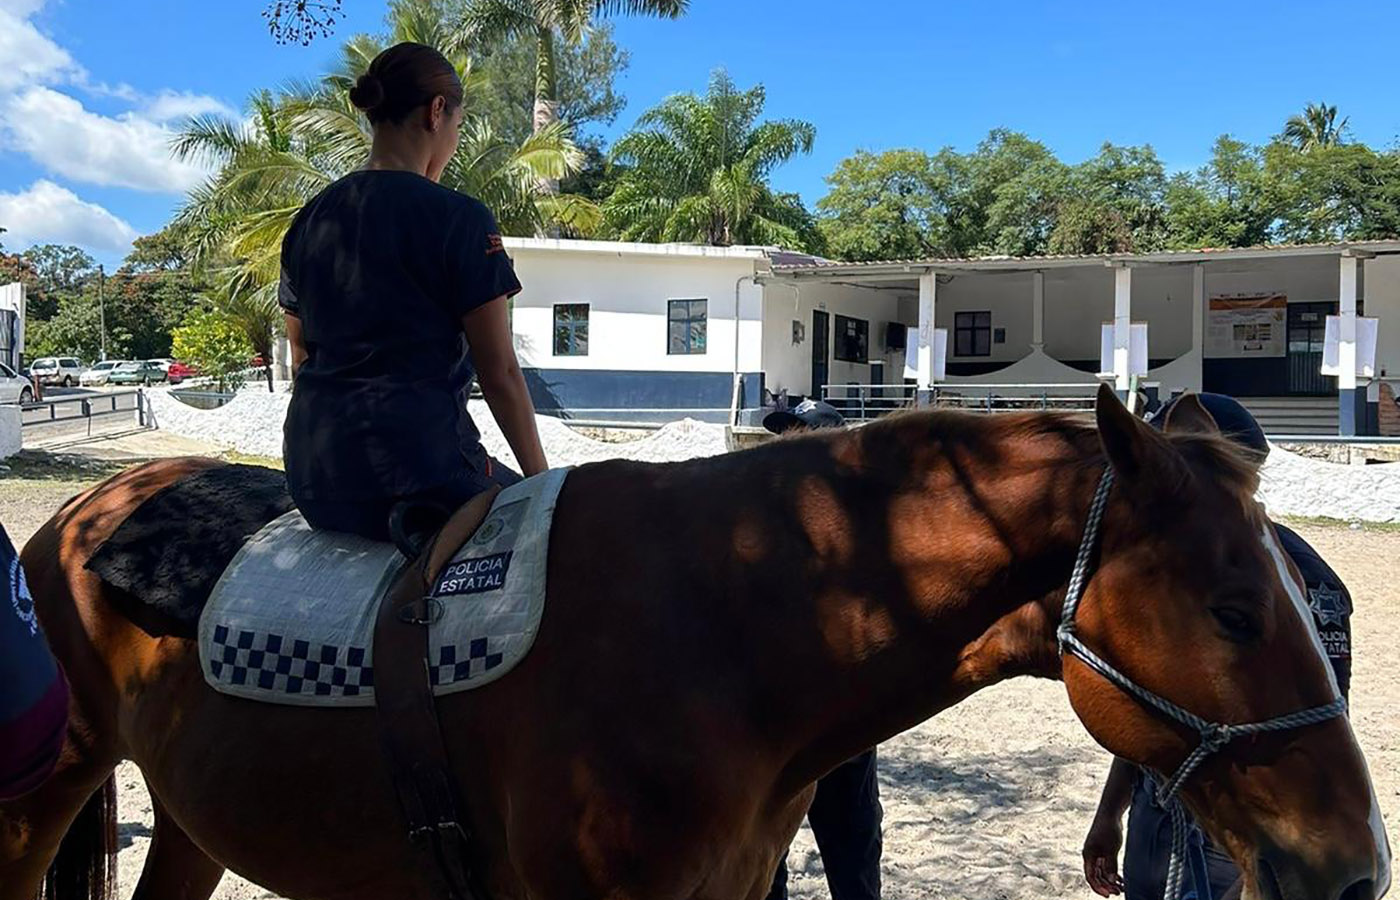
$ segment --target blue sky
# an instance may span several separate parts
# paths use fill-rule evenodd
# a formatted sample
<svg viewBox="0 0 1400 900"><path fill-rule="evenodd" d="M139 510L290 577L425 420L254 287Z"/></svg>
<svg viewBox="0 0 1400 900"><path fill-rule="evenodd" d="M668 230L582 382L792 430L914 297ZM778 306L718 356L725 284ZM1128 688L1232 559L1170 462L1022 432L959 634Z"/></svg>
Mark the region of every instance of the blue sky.
<svg viewBox="0 0 1400 900"><path fill-rule="evenodd" d="M775 184L815 202L824 192L823 179L842 158L861 148L973 146L994 126L1025 131L1071 162L1092 155L1103 141L1152 145L1171 169L1197 167L1216 136L1226 131L1251 142L1265 139L1309 99L1339 104L1358 140L1391 147L1400 133L1400 102L1393 70L1393 32L1373 4L1259 3L932 3L916 0L836 4L827 0L692 0L692 11L681 21L619 20L616 40L632 52L632 65L620 85L630 105L608 135L624 130L641 110L676 90L702 90L712 68L725 66L742 87L761 81L768 89L770 117L806 118L818 127L815 153L778 171ZM11 229L0 241L13 250L40 241L79 242L108 264L118 262L133 236L160 228L202 169L170 160L165 145L173 125L188 112L235 112L253 89L316 75L336 53L334 39L305 47L276 45L261 20L262 0L0 0L0 225ZM347 0L337 37L379 27L383 0Z"/></svg>

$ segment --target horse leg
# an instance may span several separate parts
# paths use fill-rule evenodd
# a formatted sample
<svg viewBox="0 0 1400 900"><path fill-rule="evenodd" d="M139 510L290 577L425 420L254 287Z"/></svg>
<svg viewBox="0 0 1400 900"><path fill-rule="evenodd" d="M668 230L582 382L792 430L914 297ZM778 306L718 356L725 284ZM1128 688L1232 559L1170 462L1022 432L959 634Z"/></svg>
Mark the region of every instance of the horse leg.
<svg viewBox="0 0 1400 900"><path fill-rule="evenodd" d="M98 767L71 759L65 751L65 758L47 781L26 796L0 804L0 900L29 900L41 896L47 900L108 900L115 896L116 868L116 794L111 765Z"/></svg>
<svg viewBox="0 0 1400 900"><path fill-rule="evenodd" d="M225 870L223 866L208 857L173 819L153 793L154 829L152 844L131 900L208 900L216 888Z"/></svg>

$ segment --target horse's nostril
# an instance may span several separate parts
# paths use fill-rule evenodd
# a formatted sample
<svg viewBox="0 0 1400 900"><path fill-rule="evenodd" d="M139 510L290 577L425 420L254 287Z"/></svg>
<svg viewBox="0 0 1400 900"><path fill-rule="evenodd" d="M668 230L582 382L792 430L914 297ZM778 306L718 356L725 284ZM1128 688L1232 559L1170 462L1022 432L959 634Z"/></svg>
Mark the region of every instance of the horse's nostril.
<svg viewBox="0 0 1400 900"><path fill-rule="evenodd" d="M1339 894L1338 900L1376 900L1375 882L1371 879L1363 879L1352 884Z"/></svg>

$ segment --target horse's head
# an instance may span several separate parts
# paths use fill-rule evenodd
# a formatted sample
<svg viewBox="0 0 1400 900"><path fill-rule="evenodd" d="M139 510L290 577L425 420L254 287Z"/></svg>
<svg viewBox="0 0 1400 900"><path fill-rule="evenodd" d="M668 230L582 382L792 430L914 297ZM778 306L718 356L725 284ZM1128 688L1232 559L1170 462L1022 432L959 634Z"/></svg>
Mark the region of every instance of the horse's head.
<svg viewBox="0 0 1400 900"><path fill-rule="evenodd" d="M1258 464L1225 438L1195 398L1181 400L1162 434L1129 414L1109 391L1100 393L1097 428L1116 479L1102 523L1099 558L1077 613L1077 637L1134 683L1206 721L1227 724L1259 723L1332 703L1339 695L1297 574L1254 496ZM1389 887L1389 849L1365 762L1345 715L1319 722L1232 737L1185 778L1180 795L1195 816L1240 864L1254 895L1277 900L1373 900ZM1096 739L1115 754L1168 776L1177 771L1201 741L1197 729L1174 720L1068 652L1062 670L1075 710Z"/></svg>

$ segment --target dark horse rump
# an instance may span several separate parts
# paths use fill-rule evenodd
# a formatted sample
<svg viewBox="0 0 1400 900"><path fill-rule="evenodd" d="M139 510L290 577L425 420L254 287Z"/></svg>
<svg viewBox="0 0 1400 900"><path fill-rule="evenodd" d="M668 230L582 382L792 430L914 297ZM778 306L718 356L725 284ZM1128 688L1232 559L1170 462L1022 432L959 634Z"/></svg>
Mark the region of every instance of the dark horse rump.
<svg viewBox="0 0 1400 900"><path fill-rule="evenodd" d="M129 608L123 612L148 631L193 638L204 606L220 576L246 541L264 526L293 508L282 471L250 465L217 464L181 478L143 502L92 555L85 566L107 583L127 595Z"/></svg>

